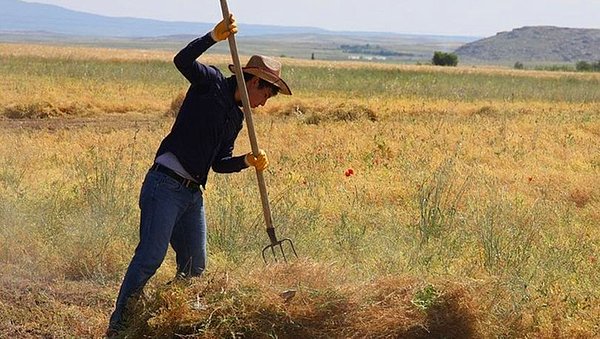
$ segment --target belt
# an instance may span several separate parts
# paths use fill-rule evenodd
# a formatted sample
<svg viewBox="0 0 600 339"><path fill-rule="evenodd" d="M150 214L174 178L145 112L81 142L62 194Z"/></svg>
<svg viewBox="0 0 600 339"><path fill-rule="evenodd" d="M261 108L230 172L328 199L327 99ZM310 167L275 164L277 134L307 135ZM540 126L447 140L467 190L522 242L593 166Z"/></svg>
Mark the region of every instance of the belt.
<svg viewBox="0 0 600 339"><path fill-rule="evenodd" d="M165 174L178 182L183 186L189 189L200 191L204 189L200 184L189 179L183 177L178 174L174 171L169 168L164 166L157 163L154 163L150 170L159 172Z"/></svg>

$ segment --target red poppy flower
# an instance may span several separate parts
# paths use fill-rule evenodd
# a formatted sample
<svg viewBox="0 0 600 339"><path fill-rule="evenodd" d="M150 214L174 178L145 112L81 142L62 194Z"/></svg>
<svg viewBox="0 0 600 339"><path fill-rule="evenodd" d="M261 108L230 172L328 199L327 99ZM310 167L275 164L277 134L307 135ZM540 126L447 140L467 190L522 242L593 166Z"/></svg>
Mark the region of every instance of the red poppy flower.
<svg viewBox="0 0 600 339"><path fill-rule="evenodd" d="M344 173L346 177L350 177L350 176L354 175L354 170L352 168L348 168Z"/></svg>

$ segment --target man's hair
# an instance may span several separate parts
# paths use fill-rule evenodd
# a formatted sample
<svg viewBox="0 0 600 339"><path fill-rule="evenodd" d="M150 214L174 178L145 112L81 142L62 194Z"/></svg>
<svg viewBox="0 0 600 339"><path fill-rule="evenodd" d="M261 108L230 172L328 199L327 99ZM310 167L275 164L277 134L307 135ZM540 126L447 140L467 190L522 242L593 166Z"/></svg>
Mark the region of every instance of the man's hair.
<svg viewBox="0 0 600 339"><path fill-rule="evenodd" d="M273 96L277 95L280 89L280 88L273 84L261 78L259 78L259 82L258 87L260 89L267 87L271 89L272 95ZM243 73L244 75L244 81L247 82L251 80L255 75L247 73Z"/></svg>

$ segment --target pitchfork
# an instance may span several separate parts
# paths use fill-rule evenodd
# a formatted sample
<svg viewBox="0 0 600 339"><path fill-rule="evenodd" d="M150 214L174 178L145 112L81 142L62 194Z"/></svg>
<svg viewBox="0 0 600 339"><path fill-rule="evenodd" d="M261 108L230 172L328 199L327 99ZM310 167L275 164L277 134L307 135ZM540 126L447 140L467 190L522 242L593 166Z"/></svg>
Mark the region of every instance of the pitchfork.
<svg viewBox="0 0 600 339"><path fill-rule="evenodd" d="M278 239L276 235L272 220L266 185L262 171L256 170L257 179L262 203L264 217L267 228L266 230L270 240L270 244L264 247L262 251L263 260L267 263L266 254L270 248L275 261L277 261L276 247L278 247L282 257L285 262L287 261L283 245L287 243L291 249L295 257L298 257L292 241L288 238ZM232 33L228 39L230 49L235 69L237 84L241 94L244 114L250 140L252 152L256 157L259 153L259 148L253 122L249 98L241 67L235 38ZM230 14L226 0L221 0L221 7L224 20L229 20Z"/></svg>

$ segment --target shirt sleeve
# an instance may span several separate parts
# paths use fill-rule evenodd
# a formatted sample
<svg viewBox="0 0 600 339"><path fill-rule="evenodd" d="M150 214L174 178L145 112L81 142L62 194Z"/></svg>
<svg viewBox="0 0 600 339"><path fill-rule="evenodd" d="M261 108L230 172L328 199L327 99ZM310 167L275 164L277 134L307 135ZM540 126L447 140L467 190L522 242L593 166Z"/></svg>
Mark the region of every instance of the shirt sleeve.
<svg viewBox="0 0 600 339"><path fill-rule="evenodd" d="M229 173L238 172L248 167L245 162L245 155L233 157L234 142L237 137L237 132L236 135L221 147L212 165L213 171L219 173Z"/></svg>
<svg viewBox="0 0 600 339"><path fill-rule="evenodd" d="M196 59L217 42L212 38L210 32L201 37L196 39L191 42L178 53L174 58L174 63L179 71L180 71L191 84L200 86L208 84L213 79L217 76L216 70L196 61Z"/></svg>

